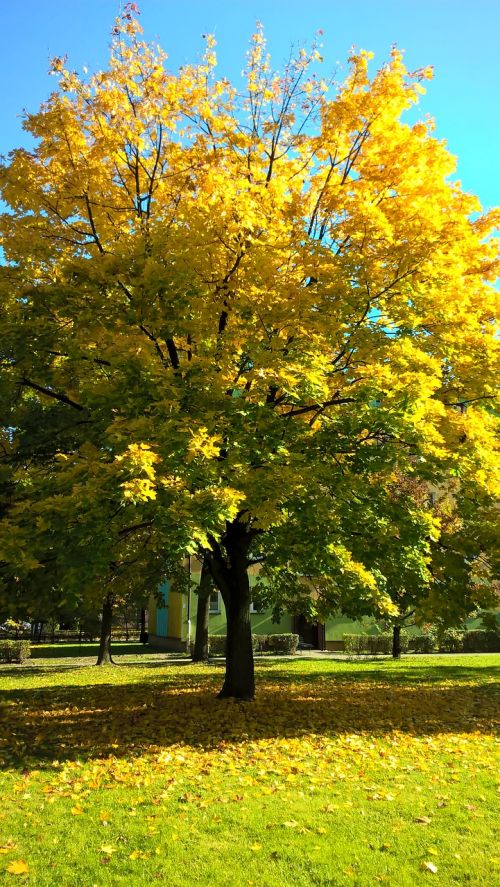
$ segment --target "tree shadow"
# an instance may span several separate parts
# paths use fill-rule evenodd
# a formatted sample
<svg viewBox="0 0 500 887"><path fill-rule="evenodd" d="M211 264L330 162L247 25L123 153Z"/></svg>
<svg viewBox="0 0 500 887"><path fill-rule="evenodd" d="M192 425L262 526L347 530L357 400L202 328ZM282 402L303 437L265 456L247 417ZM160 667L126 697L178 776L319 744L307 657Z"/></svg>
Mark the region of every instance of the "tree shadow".
<svg viewBox="0 0 500 887"><path fill-rule="evenodd" d="M485 669L464 668L459 675L464 680L451 683L449 674L430 680L429 668L423 668L424 678L409 680L408 672L394 680L395 674L375 669L356 674L356 669L326 670L312 675L303 670L284 671L271 662L265 664L261 672L257 699L251 704L215 698L221 680L220 667L202 666L180 678L177 669L156 675L156 663L143 663L144 680L128 683L107 682L85 685L63 685L6 691L0 695L3 705L0 740L0 767L50 767L55 760L86 760L110 756L119 757L152 752L179 745L211 749L221 744L278 738L297 738L311 733L328 737L350 734L388 735L396 731L419 737L439 733L492 733L498 713L498 700L492 683L485 683ZM50 673L64 673L68 668L51 666Z"/></svg>

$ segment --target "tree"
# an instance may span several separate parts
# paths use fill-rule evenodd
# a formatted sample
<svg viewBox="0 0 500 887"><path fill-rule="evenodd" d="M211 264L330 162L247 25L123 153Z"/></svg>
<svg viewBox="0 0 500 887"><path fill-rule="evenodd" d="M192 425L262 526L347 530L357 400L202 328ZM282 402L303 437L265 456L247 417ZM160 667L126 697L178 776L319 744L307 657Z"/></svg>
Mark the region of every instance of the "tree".
<svg viewBox="0 0 500 887"><path fill-rule="evenodd" d="M193 651L193 661L207 661L209 653L209 624L210 598L213 588L208 558L204 558L202 563L199 586L196 590L198 599L197 604L197 610L195 639Z"/></svg>
<svg viewBox="0 0 500 887"><path fill-rule="evenodd" d="M480 215L478 201L448 179L455 164L428 121L406 124L400 117L416 103L429 69L408 73L398 50L371 79L368 52L354 54L343 85L327 84L316 75L317 47L290 58L282 74L272 72L260 29L253 35L243 89L215 76L215 43L209 36L202 61L171 74L163 52L142 42L139 24L128 6L114 29L109 69L87 78L68 70L60 57L51 65L59 87L39 111L24 120L37 146L12 152L1 173L2 194L10 209L1 222L5 259L0 282L6 338L2 346L3 388L18 444L33 410L42 415L52 446L38 447L39 463L28 473L32 514L59 526L55 548L77 550L79 537L94 547L89 572L102 576L114 562L117 541L127 541L127 555L117 560L130 576L146 550L172 564L191 551L204 556L226 607L228 642L223 696L250 697L254 694L248 567L264 561L277 583L294 574L297 604L313 607L319 590L328 606L376 606L383 612L395 611L380 571L355 554L352 500L370 483L395 471L415 471L436 482L452 470L492 490L495 417L485 409L495 390L495 291L490 284L499 264L491 231L498 214ZM77 499L85 503L85 530L64 520ZM21 532L17 549L33 556L33 540ZM13 511L5 533L19 533L19 520ZM61 554L63 570L73 576L66 550ZM38 449L25 431L28 450Z"/></svg>

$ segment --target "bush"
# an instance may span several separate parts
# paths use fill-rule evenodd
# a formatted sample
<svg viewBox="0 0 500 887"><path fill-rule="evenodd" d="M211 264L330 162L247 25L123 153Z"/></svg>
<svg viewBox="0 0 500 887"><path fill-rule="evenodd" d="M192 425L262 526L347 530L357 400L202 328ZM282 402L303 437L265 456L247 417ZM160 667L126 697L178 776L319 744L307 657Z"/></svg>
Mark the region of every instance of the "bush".
<svg viewBox="0 0 500 887"><path fill-rule="evenodd" d="M462 646L463 652L470 653L495 653L500 652L500 631L492 630L477 629L464 632L462 642Z"/></svg>
<svg viewBox="0 0 500 887"><path fill-rule="evenodd" d="M292 654L296 652L299 636L295 634L280 634L278 635L252 635L252 645L254 653L258 650L279 653L285 653ZM226 656L226 635L211 635L208 640L209 646L209 654L212 656Z"/></svg>
<svg viewBox="0 0 500 887"><path fill-rule="evenodd" d="M209 654L212 656L226 656L226 635L211 635L208 639Z"/></svg>
<svg viewBox="0 0 500 887"><path fill-rule="evenodd" d="M269 635L267 640L271 651L276 653L293 654L296 652L299 640L299 634L286 633L284 634Z"/></svg>
<svg viewBox="0 0 500 887"><path fill-rule="evenodd" d="M4 641L0 641L0 661L8 663L22 663L30 657L30 642L28 641L2 640Z"/></svg>
<svg viewBox="0 0 500 887"><path fill-rule="evenodd" d="M344 646L344 652L350 655L359 655L365 652L365 636L360 634L361 635L344 634L342 638Z"/></svg>
<svg viewBox="0 0 500 887"><path fill-rule="evenodd" d="M438 643L439 652L454 653L463 652L463 644L464 632L456 629L447 629L440 635Z"/></svg>
<svg viewBox="0 0 500 887"><path fill-rule="evenodd" d="M365 652L372 655L385 654L390 654L392 651L392 634L388 632L384 632L377 635L369 635L364 637L365 645Z"/></svg>
<svg viewBox="0 0 500 887"><path fill-rule="evenodd" d="M430 634L424 634L420 635L412 636L409 639L409 652L426 654L434 652L436 649L436 640L434 636Z"/></svg>
<svg viewBox="0 0 500 887"><path fill-rule="evenodd" d="M344 651L350 655L358 655L367 654L371 655L392 654L392 632L384 632L377 635L343 635ZM407 634L402 631L400 635L400 643L401 651L405 652L408 648L409 639Z"/></svg>

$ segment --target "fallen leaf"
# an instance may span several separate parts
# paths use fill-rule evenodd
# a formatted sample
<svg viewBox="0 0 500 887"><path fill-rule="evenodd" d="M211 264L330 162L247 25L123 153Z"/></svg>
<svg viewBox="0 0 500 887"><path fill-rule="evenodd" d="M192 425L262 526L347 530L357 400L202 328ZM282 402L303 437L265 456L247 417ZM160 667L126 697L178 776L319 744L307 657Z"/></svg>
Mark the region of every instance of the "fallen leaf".
<svg viewBox="0 0 500 887"><path fill-rule="evenodd" d="M420 864L420 868L425 871L428 871L434 874L436 874L438 870L436 865L433 863L429 861L422 861Z"/></svg>
<svg viewBox="0 0 500 887"><path fill-rule="evenodd" d="M6 867L6 871L14 875L23 875L29 873L29 867L25 861L21 860L14 860Z"/></svg>
<svg viewBox="0 0 500 887"><path fill-rule="evenodd" d="M427 825L431 823L431 818L427 816L420 816L415 819L415 822L419 824L425 824Z"/></svg>

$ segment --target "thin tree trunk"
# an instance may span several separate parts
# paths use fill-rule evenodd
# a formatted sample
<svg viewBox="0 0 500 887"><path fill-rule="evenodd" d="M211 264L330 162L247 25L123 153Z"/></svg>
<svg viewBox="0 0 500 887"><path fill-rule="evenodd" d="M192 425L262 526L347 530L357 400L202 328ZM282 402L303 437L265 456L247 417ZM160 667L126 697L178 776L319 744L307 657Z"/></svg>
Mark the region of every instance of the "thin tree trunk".
<svg viewBox="0 0 500 887"><path fill-rule="evenodd" d="M109 593L104 599L103 603L102 614L101 628L98 657L96 665L108 665L113 663L111 652L111 637L113 609L113 596Z"/></svg>
<svg viewBox="0 0 500 887"><path fill-rule="evenodd" d="M146 629L146 608L140 608L140 642L145 645L148 641L148 633Z"/></svg>
<svg viewBox="0 0 500 887"><path fill-rule="evenodd" d="M209 619L210 596L213 588L212 579L207 557L205 557L202 566L199 586L197 594L198 599L197 608L195 641L192 658L194 662L208 661L208 641Z"/></svg>
<svg viewBox="0 0 500 887"><path fill-rule="evenodd" d="M209 558L210 571L215 584L221 592L225 605L227 622L226 667L224 684L217 697L222 698L252 699L255 695L254 665L250 617L250 589L248 573L248 554L253 534L247 525L236 520L227 526L227 531L222 543L226 551L225 558L218 544L214 541Z"/></svg>
<svg viewBox="0 0 500 887"><path fill-rule="evenodd" d="M395 660L401 658L401 645L400 638L401 626L398 624L393 625L392 650L392 656Z"/></svg>

